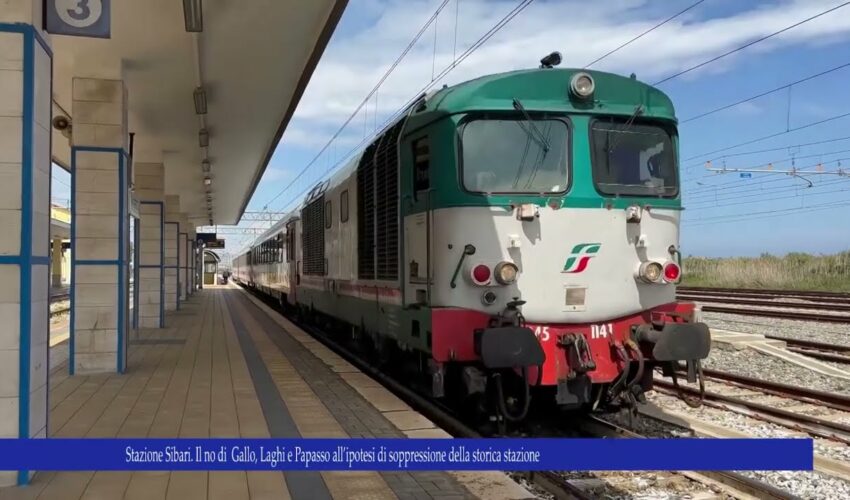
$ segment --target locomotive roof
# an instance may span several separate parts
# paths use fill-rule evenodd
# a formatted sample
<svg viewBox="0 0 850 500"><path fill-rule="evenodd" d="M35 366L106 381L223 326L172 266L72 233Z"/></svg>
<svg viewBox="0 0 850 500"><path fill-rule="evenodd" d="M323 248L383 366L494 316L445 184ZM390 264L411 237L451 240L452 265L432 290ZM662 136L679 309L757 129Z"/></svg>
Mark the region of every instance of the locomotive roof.
<svg viewBox="0 0 850 500"><path fill-rule="evenodd" d="M663 91L636 79L606 72L569 68L550 68L546 69L528 69L488 75L441 89L425 97L423 107L416 110L411 117L413 128L417 126L416 122L434 114L450 114L474 111L514 111L513 100L519 98L524 108L531 111L559 111L573 113L633 116L637 104L642 105L642 116L676 121L675 110L671 100ZM572 77L580 72L589 73L594 78L595 88L592 103L571 101L569 88ZM353 174L366 146L356 154L341 168L324 181L326 191L333 188ZM284 229L287 222L299 216L300 211L309 200L305 197L288 214L257 238L249 248L267 240ZM379 133L377 138L405 116L403 112Z"/></svg>
<svg viewBox="0 0 850 500"><path fill-rule="evenodd" d="M675 120L675 111L671 100L663 91L635 79L605 72L576 69L527 69L485 76L442 89L426 102L425 108L415 114L420 115L427 111L449 114L476 110L513 111L513 99L518 98L527 110L560 111L575 113L600 113L631 116L637 104L644 106L642 116ZM590 74L596 83L592 104L571 100L569 91L571 78L580 71Z"/></svg>

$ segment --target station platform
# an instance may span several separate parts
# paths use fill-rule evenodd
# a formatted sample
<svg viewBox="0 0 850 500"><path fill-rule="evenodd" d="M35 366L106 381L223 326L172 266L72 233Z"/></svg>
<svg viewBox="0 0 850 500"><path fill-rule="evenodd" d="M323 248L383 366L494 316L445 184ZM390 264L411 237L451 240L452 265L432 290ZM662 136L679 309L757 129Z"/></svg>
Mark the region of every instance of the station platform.
<svg viewBox="0 0 850 500"><path fill-rule="evenodd" d="M169 315L166 329L135 331L131 338L128 371L123 375L68 376L66 342L51 347L51 363L48 425L50 437L163 437L170 438L241 437L248 438L379 437L384 438L451 437L384 388L270 308L234 285L205 288L180 305L181 309ZM535 497L501 472L353 472L38 472L29 486L0 489L0 499L113 499L237 499L260 498L437 499L492 498L519 499Z"/></svg>

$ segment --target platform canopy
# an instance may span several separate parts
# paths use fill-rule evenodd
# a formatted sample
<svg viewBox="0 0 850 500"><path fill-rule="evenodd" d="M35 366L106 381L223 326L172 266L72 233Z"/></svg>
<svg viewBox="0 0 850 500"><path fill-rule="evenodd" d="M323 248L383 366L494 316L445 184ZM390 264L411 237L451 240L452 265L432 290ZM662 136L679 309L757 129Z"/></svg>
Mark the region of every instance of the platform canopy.
<svg viewBox="0 0 850 500"><path fill-rule="evenodd" d="M259 0L253 1L195 0L188 3L202 3L203 32L187 32L183 0L155 0L135 1L111 0L111 35L110 39L52 36L54 56L54 113L71 117L72 77L123 78L128 89L130 132L134 133L134 161L165 163L165 194L180 195L181 208L197 226L209 224L202 160L210 160L213 224L236 224L244 211L346 5L347 0ZM67 168L70 164L70 141L54 129L53 146L54 160ZM203 87L208 111L204 116L196 113L194 90ZM209 132L209 147L200 147L199 132L203 127Z"/></svg>

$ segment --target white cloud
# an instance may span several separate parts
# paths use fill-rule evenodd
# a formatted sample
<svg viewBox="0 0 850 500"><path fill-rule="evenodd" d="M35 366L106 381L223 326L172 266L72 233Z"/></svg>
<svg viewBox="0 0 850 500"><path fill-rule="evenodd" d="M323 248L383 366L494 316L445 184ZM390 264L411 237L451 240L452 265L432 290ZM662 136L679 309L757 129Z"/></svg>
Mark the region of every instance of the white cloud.
<svg viewBox="0 0 850 500"><path fill-rule="evenodd" d="M672 7L666 3L650 5L646 0L630 0L622 2L535 2L441 82L449 85L486 74L536 66L540 57L555 49L564 55L563 67L580 67L668 17L685 4ZM440 2L436 0L368 0L368 13L378 18L373 24L331 43L313 77L282 143L319 148L356 108ZM701 20L687 13L599 63L595 68L625 74L636 72L639 79L650 83L835 6L836 1L794 0L775 4L765 4L733 16ZM516 5L516 1L459 0L457 42L455 50L455 0L451 0L437 20L436 55L432 25L347 129L350 140L374 129L376 109L378 124L431 80L433 65L437 74ZM794 44L834 42L850 33L850 6L805 24L681 78L695 78L710 72L727 72L748 57ZM359 1L350 3L348 10L360 9Z"/></svg>

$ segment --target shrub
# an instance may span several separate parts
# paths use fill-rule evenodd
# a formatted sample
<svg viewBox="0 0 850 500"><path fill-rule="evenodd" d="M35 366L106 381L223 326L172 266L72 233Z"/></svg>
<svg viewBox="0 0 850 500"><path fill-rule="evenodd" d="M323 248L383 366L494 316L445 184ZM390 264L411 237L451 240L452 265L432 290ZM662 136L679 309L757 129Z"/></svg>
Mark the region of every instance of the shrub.
<svg viewBox="0 0 850 500"><path fill-rule="evenodd" d="M730 287L803 290L850 291L850 250L833 255L813 255L805 253L795 252L779 257L765 253L756 258L740 257L724 258L686 257L683 263L683 285L690 286Z"/></svg>

